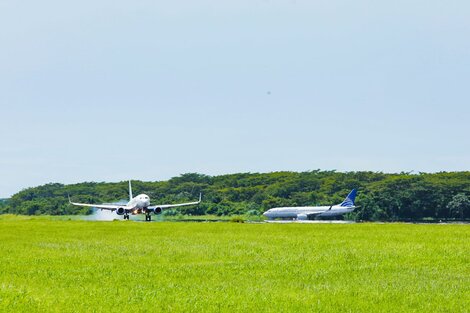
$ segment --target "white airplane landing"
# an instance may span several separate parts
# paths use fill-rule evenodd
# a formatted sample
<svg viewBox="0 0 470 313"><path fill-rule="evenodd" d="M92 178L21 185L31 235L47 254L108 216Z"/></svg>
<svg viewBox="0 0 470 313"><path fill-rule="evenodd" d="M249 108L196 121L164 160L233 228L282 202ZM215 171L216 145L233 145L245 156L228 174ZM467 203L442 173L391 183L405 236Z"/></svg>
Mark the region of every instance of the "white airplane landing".
<svg viewBox="0 0 470 313"><path fill-rule="evenodd" d="M69 203L77 206L97 208L103 210L109 210L116 213L118 215L123 215L125 219L129 220L129 214L135 215L138 214L146 214L146 221L151 221L151 213L156 215L161 213L165 209L184 206L195 205L200 203L202 195L201 193L198 201L178 204L173 204L151 205L149 196L145 194L140 194L133 198L132 191L131 181L129 181L129 201L126 205L120 204L92 204L80 203L72 202L69 196Z"/></svg>
<svg viewBox="0 0 470 313"><path fill-rule="evenodd" d="M354 188L348 195L342 203L335 205L327 206L289 207L285 207L273 208L263 213L268 219L285 218L291 218L299 220L307 220L312 217L329 217L342 215L353 211L356 207L354 203L356 196L357 191Z"/></svg>

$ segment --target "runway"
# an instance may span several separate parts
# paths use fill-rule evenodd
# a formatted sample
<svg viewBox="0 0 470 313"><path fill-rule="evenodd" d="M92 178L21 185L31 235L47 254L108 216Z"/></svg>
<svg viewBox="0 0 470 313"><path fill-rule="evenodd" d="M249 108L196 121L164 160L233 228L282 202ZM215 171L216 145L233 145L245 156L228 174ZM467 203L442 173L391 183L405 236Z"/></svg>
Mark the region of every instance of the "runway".
<svg viewBox="0 0 470 313"><path fill-rule="evenodd" d="M296 223L315 224L348 224L357 223L354 221L334 220L267 220L264 222L269 223L277 223L281 224L292 223Z"/></svg>

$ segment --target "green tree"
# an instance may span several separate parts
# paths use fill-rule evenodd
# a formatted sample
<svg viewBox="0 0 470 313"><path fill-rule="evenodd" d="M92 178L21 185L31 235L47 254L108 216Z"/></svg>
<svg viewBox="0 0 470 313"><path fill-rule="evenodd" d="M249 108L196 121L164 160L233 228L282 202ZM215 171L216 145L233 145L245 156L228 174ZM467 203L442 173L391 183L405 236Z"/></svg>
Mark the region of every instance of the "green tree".
<svg viewBox="0 0 470 313"><path fill-rule="evenodd" d="M379 172L343 172L315 170L304 172L242 173L215 176L211 176L195 173L184 174L166 181L143 182L133 181L134 194L144 193L150 196L153 204L176 203L193 201L198 198L200 191L203 195L203 202L198 206L190 206L177 209L177 214L216 214L221 215L255 213L260 213L269 208L283 206L325 205L341 202L352 188L358 188L357 210L346 218L361 220L413 220L427 218L441 219L448 218L457 213L469 217L470 209L450 209L449 204L457 194L470 194L470 172L450 172L409 174L411 173L387 174ZM92 210L68 205L67 193L77 202L101 203L128 202L128 182L124 181L115 183L90 182L68 185L54 183L26 189L19 192L6 201L0 202L0 213L27 214L33 215L42 214L60 215L65 214L90 214Z"/></svg>
<svg viewBox="0 0 470 313"><path fill-rule="evenodd" d="M461 221L462 219L463 221L465 217L469 215L470 209L470 199L466 194L460 193L456 195L455 195L449 203L448 203L447 207L450 211L452 215L452 212L459 213Z"/></svg>

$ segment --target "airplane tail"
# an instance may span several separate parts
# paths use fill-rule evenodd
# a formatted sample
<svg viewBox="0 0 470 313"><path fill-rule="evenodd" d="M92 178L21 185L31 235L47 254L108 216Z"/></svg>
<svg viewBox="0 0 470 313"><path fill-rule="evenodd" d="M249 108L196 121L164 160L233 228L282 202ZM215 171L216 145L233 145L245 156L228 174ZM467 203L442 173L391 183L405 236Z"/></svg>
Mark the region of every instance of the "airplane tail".
<svg viewBox="0 0 470 313"><path fill-rule="evenodd" d="M129 180L129 201L131 201L133 199L132 188L131 184L131 180Z"/></svg>
<svg viewBox="0 0 470 313"><path fill-rule="evenodd" d="M339 206L344 207L350 207L355 205L355 200L357 192L356 188L355 190L354 188L348 195L345 199Z"/></svg>

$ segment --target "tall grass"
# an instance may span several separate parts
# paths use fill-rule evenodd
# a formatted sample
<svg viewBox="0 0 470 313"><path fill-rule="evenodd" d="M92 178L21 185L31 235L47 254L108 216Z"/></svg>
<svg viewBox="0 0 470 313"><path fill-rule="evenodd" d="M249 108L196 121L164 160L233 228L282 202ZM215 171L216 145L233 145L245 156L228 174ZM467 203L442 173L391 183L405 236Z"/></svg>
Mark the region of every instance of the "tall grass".
<svg viewBox="0 0 470 313"><path fill-rule="evenodd" d="M0 312L169 312L316 312L468 312L470 307L470 227L465 225L353 224L248 224L226 223L159 223L26 220L0 219Z"/></svg>

